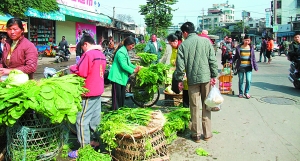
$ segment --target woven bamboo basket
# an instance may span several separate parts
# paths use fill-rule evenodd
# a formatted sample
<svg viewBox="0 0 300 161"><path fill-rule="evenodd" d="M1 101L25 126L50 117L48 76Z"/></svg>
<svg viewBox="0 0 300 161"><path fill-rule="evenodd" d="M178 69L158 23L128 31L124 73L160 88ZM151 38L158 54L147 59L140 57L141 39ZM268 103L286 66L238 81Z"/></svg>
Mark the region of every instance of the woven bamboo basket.
<svg viewBox="0 0 300 161"><path fill-rule="evenodd" d="M165 97L165 101L164 105L167 106L179 106L183 101L183 95L181 94L171 94L164 91Z"/></svg>
<svg viewBox="0 0 300 161"><path fill-rule="evenodd" d="M167 142L162 129L164 122L166 121L161 112L162 111L156 111L152 113L152 119L147 126L140 126L132 135L126 134L121 134L117 135L116 139L118 146L115 150L115 158L120 161L140 161L144 160L157 161L169 161L169 156L167 146ZM149 154L149 148L152 151Z"/></svg>

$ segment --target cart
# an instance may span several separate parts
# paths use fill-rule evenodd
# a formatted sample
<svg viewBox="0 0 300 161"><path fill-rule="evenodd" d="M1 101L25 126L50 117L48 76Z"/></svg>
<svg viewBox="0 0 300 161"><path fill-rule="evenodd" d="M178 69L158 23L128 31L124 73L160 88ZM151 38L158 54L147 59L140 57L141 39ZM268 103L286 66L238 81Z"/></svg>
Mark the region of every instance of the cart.
<svg viewBox="0 0 300 161"><path fill-rule="evenodd" d="M232 77L233 79L232 72L232 65L229 63L225 63L223 67L222 71L224 74L219 77L219 89L222 95L223 94L230 94L234 95L234 91L232 89Z"/></svg>

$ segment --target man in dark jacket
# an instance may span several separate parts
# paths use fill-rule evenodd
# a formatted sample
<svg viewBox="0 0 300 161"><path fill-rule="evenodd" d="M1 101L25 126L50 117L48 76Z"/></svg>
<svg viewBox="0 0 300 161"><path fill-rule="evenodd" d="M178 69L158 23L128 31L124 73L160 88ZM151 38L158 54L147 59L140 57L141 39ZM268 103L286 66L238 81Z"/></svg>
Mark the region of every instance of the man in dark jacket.
<svg viewBox="0 0 300 161"><path fill-rule="evenodd" d="M2 55L4 47L4 45L6 42L6 35L2 34L0 34L0 61L2 59Z"/></svg>
<svg viewBox="0 0 300 161"><path fill-rule="evenodd" d="M174 78L179 81L178 85L181 90L184 87L182 82L185 72L187 77L188 83L188 89L191 117L192 124L191 129L192 133L191 137L196 143L200 142L201 135L203 132L203 137L205 141L206 141L212 137L211 124L211 111L207 110L204 102L210 90L210 85L214 86L216 82L216 78L218 75L218 67L214 49L210 41L206 38L200 37L195 33L195 29L194 24L190 22L186 22L181 26L181 30L185 39L182 43L178 48L176 63L176 69L174 74ZM202 122L202 130L201 127L201 120Z"/></svg>
<svg viewBox="0 0 300 161"><path fill-rule="evenodd" d="M262 60L262 55L264 58L264 62L267 62L266 54L267 42L265 38L263 36L262 39L260 53L259 61L257 62L261 62Z"/></svg>

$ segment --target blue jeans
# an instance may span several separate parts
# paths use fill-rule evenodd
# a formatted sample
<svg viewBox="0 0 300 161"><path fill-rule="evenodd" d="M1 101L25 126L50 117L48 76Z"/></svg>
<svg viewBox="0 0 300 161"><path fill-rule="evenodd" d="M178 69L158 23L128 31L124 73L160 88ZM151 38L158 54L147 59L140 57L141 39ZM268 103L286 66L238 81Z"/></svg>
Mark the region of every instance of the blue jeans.
<svg viewBox="0 0 300 161"><path fill-rule="evenodd" d="M262 50L260 50L260 54L259 61L260 63L262 61L262 57L264 57L264 62L268 61L267 60L266 55L266 51Z"/></svg>
<svg viewBox="0 0 300 161"><path fill-rule="evenodd" d="M249 93L250 87L252 76L252 71L243 72L239 72L238 70L239 84L239 94L243 94L243 93L247 94ZM246 76L246 81L245 92L243 92L244 86L244 73Z"/></svg>

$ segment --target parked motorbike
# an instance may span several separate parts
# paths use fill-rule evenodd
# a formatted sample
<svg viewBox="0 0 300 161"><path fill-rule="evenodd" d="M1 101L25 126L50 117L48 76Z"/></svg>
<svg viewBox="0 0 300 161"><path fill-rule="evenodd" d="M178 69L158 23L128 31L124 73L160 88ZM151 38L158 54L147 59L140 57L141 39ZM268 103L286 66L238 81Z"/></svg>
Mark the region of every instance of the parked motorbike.
<svg viewBox="0 0 300 161"><path fill-rule="evenodd" d="M297 58L293 58L289 59L291 62L289 71L290 73L288 77L288 78L293 84L295 88L300 89L300 57L295 57Z"/></svg>
<svg viewBox="0 0 300 161"><path fill-rule="evenodd" d="M57 52L56 51L55 61L56 63L65 62L63 61L68 61L70 58L71 53L70 52L68 49L68 47L64 49L59 48Z"/></svg>

